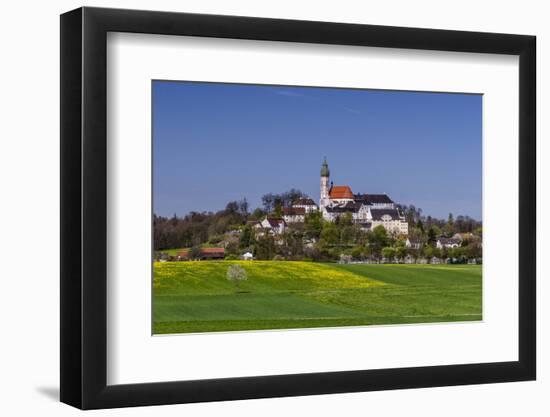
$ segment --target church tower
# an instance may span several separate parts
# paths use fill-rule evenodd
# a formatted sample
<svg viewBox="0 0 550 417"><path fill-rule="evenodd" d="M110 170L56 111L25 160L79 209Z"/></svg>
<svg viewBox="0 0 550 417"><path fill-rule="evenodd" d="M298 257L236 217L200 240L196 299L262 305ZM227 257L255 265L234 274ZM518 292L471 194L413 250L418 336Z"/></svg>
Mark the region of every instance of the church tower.
<svg viewBox="0 0 550 417"><path fill-rule="evenodd" d="M329 205L329 179L330 173L327 161L325 156L321 169L320 174L320 199L319 206L321 210L325 207Z"/></svg>

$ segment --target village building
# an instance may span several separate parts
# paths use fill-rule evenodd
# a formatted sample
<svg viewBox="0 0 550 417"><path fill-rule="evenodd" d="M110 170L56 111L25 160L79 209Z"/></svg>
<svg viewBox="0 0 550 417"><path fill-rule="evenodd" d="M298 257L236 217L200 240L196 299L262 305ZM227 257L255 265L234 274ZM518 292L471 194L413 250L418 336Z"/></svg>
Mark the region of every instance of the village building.
<svg viewBox="0 0 550 417"><path fill-rule="evenodd" d="M302 223L305 221L305 217L306 211L305 207L300 207L294 206L292 207L283 207L282 212L283 218L286 223Z"/></svg>
<svg viewBox="0 0 550 417"><path fill-rule="evenodd" d="M436 247L440 249L451 249L455 248L460 247L462 242L460 239L454 238L449 238L441 237L437 239L436 243Z"/></svg>
<svg viewBox="0 0 550 417"><path fill-rule="evenodd" d="M253 254L250 252L244 252L246 253L242 254L240 258L243 260L253 260L254 258Z"/></svg>
<svg viewBox="0 0 550 417"><path fill-rule="evenodd" d="M470 232L465 232L463 233L455 233L452 237L461 241L477 241L481 240L480 236L478 236Z"/></svg>
<svg viewBox="0 0 550 417"><path fill-rule="evenodd" d="M408 235L408 224L405 218L391 198L385 194L354 194L350 186L345 185L339 186L329 182L330 173L326 157L321 167L320 178L320 193L319 208L324 219L328 221L334 221L339 217L349 213L353 221L358 224L365 230L370 230L380 225L384 227L388 232L403 235Z"/></svg>
<svg viewBox="0 0 550 417"><path fill-rule="evenodd" d="M370 209L367 219L371 221L371 228L374 228L380 225L382 225L388 232L403 235L408 235L408 223L396 207L392 209Z"/></svg>
<svg viewBox="0 0 550 417"><path fill-rule="evenodd" d="M279 235L285 232L287 225L284 219L279 219L267 217L260 222L255 224L254 228L256 229L256 235L262 236L266 233L272 234Z"/></svg>
<svg viewBox="0 0 550 417"><path fill-rule="evenodd" d="M300 198L292 202L292 208L299 209L304 209L305 213L308 213L313 212L318 210L318 208L314 201L310 198Z"/></svg>
<svg viewBox="0 0 550 417"><path fill-rule="evenodd" d="M406 243L405 241L405 246L410 249L414 249L417 250L422 249L423 245L423 241L421 239L407 238Z"/></svg>

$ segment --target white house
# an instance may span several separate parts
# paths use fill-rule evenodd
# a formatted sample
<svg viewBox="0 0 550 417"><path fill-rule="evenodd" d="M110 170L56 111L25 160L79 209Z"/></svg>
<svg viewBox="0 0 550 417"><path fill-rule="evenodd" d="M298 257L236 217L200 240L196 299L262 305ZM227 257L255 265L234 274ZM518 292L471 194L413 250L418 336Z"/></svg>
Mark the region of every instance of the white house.
<svg viewBox="0 0 550 417"><path fill-rule="evenodd" d="M406 243L405 241L405 246L410 249L422 249L423 245L423 241L421 239L407 238Z"/></svg>
<svg viewBox="0 0 550 417"><path fill-rule="evenodd" d="M243 254L242 253L241 258L243 260L253 260L253 254L251 252L247 252Z"/></svg>
<svg viewBox="0 0 550 417"><path fill-rule="evenodd" d="M298 207L292 206L294 207L283 207L282 210L283 218L286 223L303 223L305 220L306 209L303 207Z"/></svg>
<svg viewBox="0 0 550 417"><path fill-rule="evenodd" d="M460 239L441 237L437 239L436 243L436 247L440 249L450 249L460 247L462 242Z"/></svg>
<svg viewBox="0 0 550 417"><path fill-rule="evenodd" d="M269 233L278 235L284 233L287 227L286 223L284 219L278 219L267 217L255 225L256 232L261 236L265 230Z"/></svg>
<svg viewBox="0 0 550 417"><path fill-rule="evenodd" d="M313 200L309 198L299 198L292 203L292 208L303 209L304 209L305 213L308 213L319 210L317 206Z"/></svg>

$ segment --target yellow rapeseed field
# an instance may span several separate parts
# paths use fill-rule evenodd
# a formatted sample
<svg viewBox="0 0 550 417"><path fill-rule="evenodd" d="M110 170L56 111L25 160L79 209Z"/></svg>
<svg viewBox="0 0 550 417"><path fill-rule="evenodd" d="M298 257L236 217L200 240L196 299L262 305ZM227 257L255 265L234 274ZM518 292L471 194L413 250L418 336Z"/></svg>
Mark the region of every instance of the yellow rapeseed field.
<svg viewBox="0 0 550 417"><path fill-rule="evenodd" d="M306 287L310 289L335 289L366 288L376 286L385 285L384 283L337 268L330 264L295 261L189 261L185 262L154 262L154 289L159 290L183 286L194 292L200 288L226 287L229 292L232 286L227 282L226 277L227 268L231 265L237 264L243 267L247 273L248 279L243 285L253 288L267 286L275 289L278 287L302 289Z"/></svg>

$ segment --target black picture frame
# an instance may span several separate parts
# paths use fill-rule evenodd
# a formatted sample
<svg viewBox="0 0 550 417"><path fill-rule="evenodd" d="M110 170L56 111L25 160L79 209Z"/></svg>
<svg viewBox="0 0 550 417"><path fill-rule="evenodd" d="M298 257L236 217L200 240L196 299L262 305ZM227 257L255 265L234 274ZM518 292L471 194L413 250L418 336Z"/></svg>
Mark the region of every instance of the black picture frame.
<svg viewBox="0 0 550 417"><path fill-rule="evenodd" d="M531 36L288 20L146 11L93 8L84 7L61 15L61 359L61 401L82 409L89 409L276 397L534 380L536 376L536 120L536 38ZM107 386L107 287L106 283L107 233L107 179L106 42L108 32L120 32L328 44L517 55L519 59L519 354L519 361L436 366L248 377Z"/></svg>

